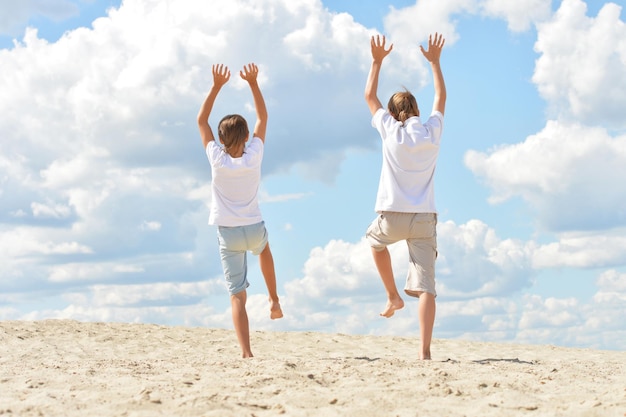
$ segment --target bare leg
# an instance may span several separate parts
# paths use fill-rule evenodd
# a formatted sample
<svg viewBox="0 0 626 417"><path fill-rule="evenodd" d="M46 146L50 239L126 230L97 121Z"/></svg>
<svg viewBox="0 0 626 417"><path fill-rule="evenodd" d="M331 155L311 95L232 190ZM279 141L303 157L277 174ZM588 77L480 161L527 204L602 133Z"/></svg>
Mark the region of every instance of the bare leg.
<svg viewBox="0 0 626 417"><path fill-rule="evenodd" d="M390 254L387 248L385 248L381 251L377 251L372 247L372 253L377 269L382 280L386 291L388 300L384 311L380 313L381 316L389 318L394 315L395 311L404 308L404 302L400 296L397 289L394 278Z"/></svg>
<svg viewBox="0 0 626 417"><path fill-rule="evenodd" d="M239 343L242 350L242 358L248 358L253 357L250 346L249 329L249 323L245 305L247 298L247 294L245 290L231 296L232 318Z"/></svg>
<svg viewBox="0 0 626 417"><path fill-rule="evenodd" d="M270 311L270 317L272 320L282 318L283 316L282 310L280 306L277 291L275 272L273 257L270 249L269 242L259 256L259 264L269 293Z"/></svg>
<svg viewBox="0 0 626 417"><path fill-rule="evenodd" d="M423 292L419 297L419 301L418 310L420 327L421 345L421 350L420 359L427 360L431 359L430 347L432 336L435 316L436 308L436 304L434 295L429 293Z"/></svg>

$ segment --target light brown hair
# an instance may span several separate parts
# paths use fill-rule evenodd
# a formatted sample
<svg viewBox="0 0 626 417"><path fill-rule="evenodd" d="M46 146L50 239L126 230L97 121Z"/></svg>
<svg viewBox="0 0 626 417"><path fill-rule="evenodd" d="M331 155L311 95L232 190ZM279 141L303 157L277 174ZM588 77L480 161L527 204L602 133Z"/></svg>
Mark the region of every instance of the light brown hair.
<svg viewBox="0 0 626 417"><path fill-rule="evenodd" d="M224 147L227 152L231 149L235 149L242 144L244 144L248 138L249 134L248 126L246 120L241 116L237 114L231 114L223 117L219 123L218 128L218 133L220 141L223 143Z"/></svg>
<svg viewBox="0 0 626 417"><path fill-rule="evenodd" d="M405 91L393 94L389 100L387 107L391 115L397 120L404 124L407 119L414 116L419 116L419 109L415 98L406 88Z"/></svg>

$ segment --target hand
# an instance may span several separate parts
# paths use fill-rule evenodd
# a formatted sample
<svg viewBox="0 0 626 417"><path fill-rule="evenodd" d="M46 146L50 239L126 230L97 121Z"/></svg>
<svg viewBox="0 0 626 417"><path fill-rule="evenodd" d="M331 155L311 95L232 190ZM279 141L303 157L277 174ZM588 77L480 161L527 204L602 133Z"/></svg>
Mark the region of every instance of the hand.
<svg viewBox="0 0 626 417"><path fill-rule="evenodd" d="M371 51L373 60L378 62L382 62L385 57L390 53L393 47L393 44L390 45L388 50L385 49L385 44L386 40L385 36L382 36L382 44L381 42L380 35L376 35L371 37Z"/></svg>
<svg viewBox="0 0 626 417"><path fill-rule="evenodd" d="M253 63L251 63L246 66L247 65L244 65L243 70L240 71L240 75L242 79L243 79L249 83L252 83L256 81L258 73L258 66Z"/></svg>
<svg viewBox="0 0 626 417"><path fill-rule="evenodd" d="M230 76L230 72L227 66L220 64L214 64L212 67L212 71L214 83L215 86L219 88L223 86L229 80Z"/></svg>
<svg viewBox="0 0 626 417"><path fill-rule="evenodd" d="M445 43L445 40L441 34L435 33L434 40L432 39L432 35L429 35L428 51L426 51L421 44L420 49L423 54L428 61L432 63L438 62L441 54L442 49Z"/></svg>

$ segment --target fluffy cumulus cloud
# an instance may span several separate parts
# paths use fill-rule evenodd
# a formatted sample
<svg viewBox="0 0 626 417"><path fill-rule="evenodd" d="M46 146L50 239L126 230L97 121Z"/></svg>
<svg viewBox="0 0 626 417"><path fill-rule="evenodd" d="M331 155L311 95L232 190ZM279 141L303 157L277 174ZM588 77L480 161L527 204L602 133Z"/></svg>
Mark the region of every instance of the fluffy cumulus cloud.
<svg viewBox="0 0 626 417"><path fill-rule="evenodd" d="M626 293L623 285L619 283L624 281L624 274L612 269L601 273L596 280L597 291L589 301L585 302L575 298L557 298L553 297L545 298L535 295L526 296L521 304L516 340L523 343L548 343L552 340L556 340L565 345L599 348L611 347L621 349L626 347L624 343L626 335L623 325L624 304L626 300Z"/></svg>
<svg viewBox="0 0 626 417"><path fill-rule="evenodd" d="M540 54L532 81L537 84L540 93L549 103L551 112L557 117L580 121L589 125L604 125L623 130L626 126L623 110L626 106L626 26L621 16L622 7L612 2L604 4L595 17L587 16L587 4L581 0L564 0L552 18L538 25L538 38L534 49Z"/></svg>
<svg viewBox="0 0 626 417"><path fill-rule="evenodd" d="M626 191L623 187L611 186L612 179L623 178L626 173L626 135L613 136L604 128L572 124L555 120L549 122L542 131L529 137L522 143L497 147L487 152L468 151L465 156L465 163L474 174L484 180L492 191L491 201L496 203L515 197L520 197L535 211L537 220L543 228L555 231L570 231L580 229L600 230L626 226Z"/></svg>
<svg viewBox="0 0 626 417"><path fill-rule="evenodd" d="M625 127L623 113L626 103L626 26L620 18L621 7L613 3L607 3L599 11L597 17L587 17L587 5L580 0L565 0L551 18L538 25L538 39L535 47L540 56L536 63L533 81L547 102L553 117L541 131L518 144L496 147L486 152L467 151L464 162L472 172L485 181L492 191L491 201L495 203L514 197L520 197L535 211L540 227L558 232L584 229L605 230L626 225L626 193L623 188L608 185L626 174L626 136L617 132Z"/></svg>
<svg viewBox="0 0 626 417"><path fill-rule="evenodd" d="M626 27L620 17L621 7L613 3L604 4L596 17L587 16L587 5L579 0L564 0L552 16L537 22L538 39L534 49L540 54L532 80L547 103L551 119L541 131L516 144L496 146L487 151L467 150L464 160L466 165L491 191L490 201L495 204L515 198L521 199L532 211L537 233L545 235L542 241L526 243L528 267L535 272L555 268L569 268L597 271L596 292L589 301L573 298L558 298L527 294L519 304L514 315L517 326L516 340L535 343L555 339L567 344L586 346L621 346L624 333L621 325L614 327L623 311L624 290L618 283L624 276L618 271L626 265L626 253L623 236L626 225L626 195L618 180L626 175L626 137L621 133L624 128L623 108L626 103L626 56L625 51Z"/></svg>
<svg viewBox="0 0 626 417"><path fill-rule="evenodd" d="M238 69L251 60L259 63L270 114L269 144L275 152L269 152L264 167L266 174L299 163L307 166L311 176L326 177L342 159L329 159L325 156L330 148L335 156L351 146L366 146L359 135L345 134L354 128L332 120L358 119L358 111L346 115L347 103L360 99L361 82L351 76L355 64L365 60L367 49L350 47L368 40L368 30L345 15L331 14L318 1L296 2L273 0L250 2L217 1L199 9L196 2L155 2L130 0L93 22L93 29L81 28L66 33L54 44L38 37L36 29L29 29L14 48L0 51L0 65L3 69L0 132L3 151L0 157L0 237L2 278L0 287L15 289L30 285L18 279L26 274L32 282L66 285L95 280L138 282L179 278L177 271L187 271L180 277L194 282L221 270L214 254L215 242L197 231L206 229L209 171L195 125L195 114L211 83L210 65L219 61L230 65L235 75L216 102L215 113L239 112L250 118L254 115L247 86L237 75ZM327 106L319 107L311 97L319 93L317 85L323 85ZM325 128L328 122L344 128L330 134ZM18 17L22 9L2 7ZM34 14L35 3L22 2ZM318 167L315 160L328 160L324 167ZM308 143L307 153L300 150L301 143ZM337 136L343 139L337 150Z"/></svg>

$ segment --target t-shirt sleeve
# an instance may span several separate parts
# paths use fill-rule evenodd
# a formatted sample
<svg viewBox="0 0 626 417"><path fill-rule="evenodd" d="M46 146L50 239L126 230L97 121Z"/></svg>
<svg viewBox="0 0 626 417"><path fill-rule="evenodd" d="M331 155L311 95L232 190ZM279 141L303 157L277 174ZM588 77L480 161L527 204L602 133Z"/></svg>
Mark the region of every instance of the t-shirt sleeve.
<svg viewBox="0 0 626 417"><path fill-rule="evenodd" d="M379 108L374 114L371 121L372 127L377 129L382 139L386 138L388 133L396 129L398 124L401 124L396 119L392 117L388 110L383 108Z"/></svg>
<svg viewBox="0 0 626 417"><path fill-rule="evenodd" d="M264 143L261 139L257 137L253 137L246 148L244 155L249 162L249 163L253 163L255 161L261 161L263 157L264 147Z"/></svg>
<svg viewBox="0 0 626 417"><path fill-rule="evenodd" d="M372 127L377 128L382 125L382 121L385 110L384 108L379 108L374 114L372 117L371 122Z"/></svg>
<svg viewBox="0 0 626 417"><path fill-rule="evenodd" d="M209 141L205 149L206 154L208 159L211 164L212 166L216 160L217 161L219 155L222 151L221 147L213 140Z"/></svg>
<svg viewBox="0 0 626 417"><path fill-rule="evenodd" d="M434 110L424 125L430 133L432 138L433 138L438 142L442 136L443 126L443 115L441 112Z"/></svg>

